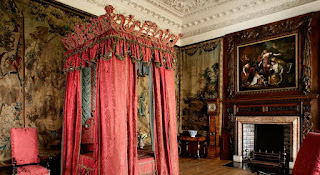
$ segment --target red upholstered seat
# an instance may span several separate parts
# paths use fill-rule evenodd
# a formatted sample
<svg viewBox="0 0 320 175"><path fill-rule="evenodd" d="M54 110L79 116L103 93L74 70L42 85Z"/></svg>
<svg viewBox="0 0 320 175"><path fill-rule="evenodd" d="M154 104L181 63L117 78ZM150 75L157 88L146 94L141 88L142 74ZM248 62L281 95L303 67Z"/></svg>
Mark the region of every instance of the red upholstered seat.
<svg viewBox="0 0 320 175"><path fill-rule="evenodd" d="M41 175L50 174L49 170L45 168L38 165L27 165L30 164L36 164L40 162L39 156L38 143L37 131L36 128L11 128L11 142L12 158L12 162L14 166L18 165L17 172L18 174L22 174L24 175L28 174L37 175ZM20 166L21 165L26 165L24 166Z"/></svg>
<svg viewBox="0 0 320 175"><path fill-rule="evenodd" d="M43 167L39 165L25 165L27 166L22 166L17 168L17 171L19 175L48 175L50 174L49 170L44 167Z"/></svg>
<svg viewBox="0 0 320 175"><path fill-rule="evenodd" d="M306 137L303 142L297 156L292 173L292 175L319 175L320 171L320 133L316 133L310 132Z"/></svg>

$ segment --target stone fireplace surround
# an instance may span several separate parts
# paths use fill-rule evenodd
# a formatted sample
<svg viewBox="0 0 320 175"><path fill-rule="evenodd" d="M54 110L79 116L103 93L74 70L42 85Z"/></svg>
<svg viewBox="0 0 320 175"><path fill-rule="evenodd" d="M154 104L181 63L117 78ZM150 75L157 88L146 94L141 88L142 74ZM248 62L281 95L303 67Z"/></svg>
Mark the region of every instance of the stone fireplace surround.
<svg viewBox="0 0 320 175"><path fill-rule="evenodd" d="M289 168L292 168L298 152L300 145L300 117L298 116L237 116L236 119L236 135L237 155L233 155L233 160L237 162L241 162L242 161L243 153L243 124L273 124L292 125L290 133L292 133L291 139L292 139L292 162L289 162Z"/></svg>
<svg viewBox="0 0 320 175"><path fill-rule="evenodd" d="M253 150L259 151L259 150L263 152L267 151L267 153L280 151L285 149L286 154L288 159L289 159L289 157L291 162L293 157L292 152L292 125L288 124L248 124L243 124L243 133L242 144L243 142L242 156L243 160L247 159L247 158ZM269 144L271 147L266 148L268 149L260 148L261 149L256 148L257 143L258 141L260 145L262 140L267 141L265 140L272 141L273 141L273 137L275 142ZM259 125L260 131L261 131L263 127L264 129L267 128L271 130L263 130L264 134L269 135L269 138L266 138L259 137L258 133L258 126L256 125ZM281 150L272 150L275 149L277 148L271 146L279 145L282 145L283 144L283 146L279 149ZM276 143L281 136L282 134L283 138L283 143ZM276 133L275 130L278 130L277 132L279 132L279 129L282 130L281 133ZM282 126L282 129L278 127L276 126ZM271 128L275 127L274 130ZM256 138L257 136L260 138ZM261 144L260 147L262 146Z"/></svg>

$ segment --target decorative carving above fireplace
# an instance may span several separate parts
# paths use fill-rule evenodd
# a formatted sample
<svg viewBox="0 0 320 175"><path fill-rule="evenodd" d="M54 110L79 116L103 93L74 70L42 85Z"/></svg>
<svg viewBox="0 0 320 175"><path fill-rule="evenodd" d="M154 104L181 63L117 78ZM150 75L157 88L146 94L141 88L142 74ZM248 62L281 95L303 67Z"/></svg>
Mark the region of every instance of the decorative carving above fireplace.
<svg viewBox="0 0 320 175"><path fill-rule="evenodd" d="M313 14L309 14L303 16L281 21L267 25L262 26L231 34L227 35L224 39L225 44L225 65L225 80L229 80L226 83L226 98L231 99L235 97L245 98L249 96L253 96L256 94L264 94L270 97L275 96L279 96L287 94L307 94L311 92L311 45L310 35L311 31L311 23ZM239 67L239 61L237 58L237 47L244 45L248 45L249 43L253 43L260 42L274 38L286 36L295 33L299 33L299 39L297 47L297 63L299 64L296 65L298 77L298 84L296 89L286 89L276 88L273 90L266 90L239 92L237 91L238 87L237 79ZM258 59L255 61L259 61L259 58L249 58L252 59Z"/></svg>
<svg viewBox="0 0 320 175"><path fill-rule="evenodd" d="M233 153L237 153L237 134L236 121L237 117L276 117L280 116L295 117L299 117L299 141L296 143L300 145L307 133L313 131L314 127L319 128L319 122L314 122L319 120L319 83L318 75L311 71L320 69L318 65L313 63L319 63L319 54L312 54L312 51L317 52L319 47L317 41L320 37L313 35L314 31L319 31L319 25L320 13L312 13L308 14L245 30L230 34L224 37L224 61L223 65L224 75L223 79L224 81L223 118L221 156L222 159L230 159ZM290 36L297 33L297 60L296 64L297 76L297 83L295 88L275 88L265 89L261 88L257 90L247 90L239 91L239 74L241 74L249 73L247 69L245 73L242 68L246 69L245 65L239 69L239 59L247 60L253 60L252 64L256 64L263 57L257 57L253 56L252 58L241 57L238 47L242 46L246 49L251 49L244 47L257 43L264 43L264 41L269 41L275 38L282 38L285 36ZM251 51L244 51L241 53L251 53ZM239 53L239 58L236 57ZM268 63L271 65L271 61Z"/></svg>

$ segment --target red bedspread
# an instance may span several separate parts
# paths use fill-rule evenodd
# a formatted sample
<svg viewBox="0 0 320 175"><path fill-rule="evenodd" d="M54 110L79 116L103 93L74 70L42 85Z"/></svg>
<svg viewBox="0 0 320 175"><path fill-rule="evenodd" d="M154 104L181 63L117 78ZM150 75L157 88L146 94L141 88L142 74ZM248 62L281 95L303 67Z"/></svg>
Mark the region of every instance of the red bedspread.
<svg viewBox="0 0 320 175"><path fill-rule="evenodd" d="M140 150L139 148L138 153L138 175L152 175L156 174L156 166L153 152L148 150ZM81 154L79 158L79 163L78 170L80 173L81 174L93 174L93 171L94 161L92 153L88 153L86 154Z"/></svg>
<svg viewBox="0 0 320 175"><path fill-rule="evenodd" d="M142 150L138 149L138 175L152 175L156 174L156 166L153 152L148 150Z"/></svg>

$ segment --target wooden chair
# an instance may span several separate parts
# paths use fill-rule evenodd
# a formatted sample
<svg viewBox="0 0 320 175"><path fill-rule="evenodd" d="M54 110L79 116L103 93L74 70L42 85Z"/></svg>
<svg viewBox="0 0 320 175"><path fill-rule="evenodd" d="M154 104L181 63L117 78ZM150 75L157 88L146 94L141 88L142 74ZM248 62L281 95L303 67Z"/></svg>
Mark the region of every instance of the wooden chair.
<svg viewBox="0 0 320 175"><path fill-rule="evenodd" d="M13 170L13 174L28 175L48 175L50 174L50 170L49 170L44 167L39 165L40 161L40 159L38 147L38 141L37 132L36 128L11 128L11 140L12 158Z"/></svg>

